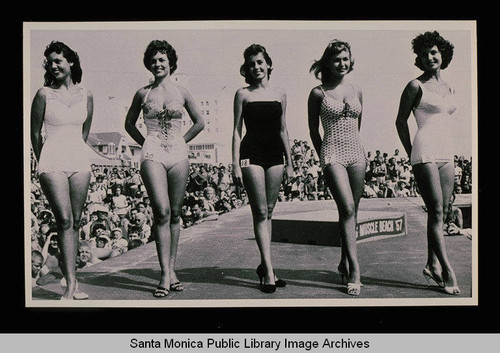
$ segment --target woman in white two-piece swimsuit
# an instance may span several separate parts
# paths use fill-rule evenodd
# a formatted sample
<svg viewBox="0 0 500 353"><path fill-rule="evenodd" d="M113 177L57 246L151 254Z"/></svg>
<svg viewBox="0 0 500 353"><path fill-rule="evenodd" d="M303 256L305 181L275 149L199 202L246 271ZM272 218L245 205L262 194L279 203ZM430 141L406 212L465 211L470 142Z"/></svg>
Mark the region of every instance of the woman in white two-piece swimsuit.
<svg viewBox="0 0 500 353"><path fill-rule="evenodd" d="M423 271L424 276L428 281L432 280L448 294L456 295L460 293L455 274L447 256L443 232L444 219L448 213L449 201L453 192L454 182L454 160L452 130L452 115L456 109L456 105L454 101L454 90L441 77L441 70L445 69L451 61L453 54L453 45L434 31L418 35L412 42L413 50L416 55L415 65L423 71L422 75L408 83L403 92L396 121L397 130L401 141L410 158L416 182L428 212L427 230L428 244L428 252L427 263ZM408 121L411 111L415 117L418 129L412 144L409 131Z"/></svg>
<svg viewBox="0 0 500 353"><path fill-rule="evenodd" d="M34 154L39 162L38 169L41 186L55 217L62 258L60 266L66 280L66 288L61 299L87 299L88 295L79 290L75 274L79 239L78 229L90 182L91 172L86 143L90 129L93 115L93 98L90 91L80 86L82 71L78 54L63 43L55 41L48 45L44 53L46 70L44 87L38 90L33 100L31 110L31 140ZM42 127L45 127L45 141L42 135Z"/></svg>
<svg viewBox="0 0 500 353"><path fill-rule="evenodd" d="M174 270L180 233L180 217L182 204L188 180L189 166L187 143L199 134L204 129L204 120L189 91L174 84L170 78L177 67L177 56L173 47L166 41L153 40L148 46L144 54L143 64L154 76L154 83L139 89L136 93L126 117L125 128L130 135L142 148L140 172L150 199L154 218L152 229L155 237L161 272L160 281L153 295L158 298L167 296L170 291L182 291L184 287L177 277ZM186 110L193 124L183 136L181 130L184 110ZM142 110L148 136L144 137L135 125Z"/></svg>

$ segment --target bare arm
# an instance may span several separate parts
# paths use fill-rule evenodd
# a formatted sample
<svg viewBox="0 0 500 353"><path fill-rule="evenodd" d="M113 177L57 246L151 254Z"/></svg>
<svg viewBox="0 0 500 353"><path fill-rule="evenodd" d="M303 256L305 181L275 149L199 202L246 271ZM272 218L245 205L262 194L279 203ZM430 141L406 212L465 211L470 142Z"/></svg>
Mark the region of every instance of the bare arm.
<svg viewBox="0 0 500 353"><path fill-rule="evenodd" d="M322 139L319 130L319 124L320 120L319 117L320 105L323 98L321 93L318 88L314 88L310 93L308 100L308 120L309 132L311 140L316 151L319 156L320 154Z"/></svg>
<svg viewBox="0 0 500 353"><path fill-rule="evenodd" d="M187 111L193 123L189 130L184 134L184 139L187 143L197 136L205 127L205 123L200 111L196 104L194 99L188 90L182 88L182 92L184 99L184 104Z"/></svg>
<svg viewBox="0 0 500 353"><path fill-rule="evenodd" d="M46 100L46 96L43 89L39 89L34 98L32 103L31 110L31 140L32 146L36 159L39 160L41 151L43 145L41 132L43 124L45 111Z"/></svg>
<svg viewBox="0 0 500 353"><path fill-rule="evenodd" d="M138 119L140 112L142 108L142 103L143 95L139 89L134 96L130 107L127 113L125 121L125 129L129 134L135 142L137 142L141 147L144 143L145 139L144 137L136 126L136 123Z"/></svg>
<svg viewBox="0 0 500 353"><path fill-rule="evenodd" d="M87 117L83 125L82 130L82 136L84 141L86 142L88 138L90 131L91 126L93 117L94 106L93 101L93 96L91 92L87 90Z"/></svg>
<svg viewBox="0 0 500 353"><path fill-rule="evenodd" d="M363 107L363 98L361 89L357 87L355 87L355 90L359 100L361 107ZM362 109L358 120L358 130L362 129L361 128L362 114Z"/></svg>
<svg viewBox="0 0 500 353"><path fill-rule="evenodd" d="M289 137L286 122L286 109L287 101L286 94L283 90L281 101L282 107L282 111L280 132L280 136L284 148L286 163L285 175L288 180L293 176L293 167L292 163L291 150L289 142Z"/></svg>
<svg viewBox="0 0 500 353"><path fill-rule="evenodd" d="M242 89L239 89L235 95L233 107L234 121L233 129L232 146L232 157L233 171L235 179L240 186L242 183L242 179L241 168L239 164L240 154L240 148L242 129L242 120L243 98Z"/></svg>
<svg viewBox="0 0 500 353"><path fill-rule="evenodd" d="M409 82L403 91L401 96L400 103L396 120L396 128L401 142L408 156L411 156L412 147L410 133L408 125L408 119L412 111L413 107L417 105L416 102L419 99L420 89L417 83L413 80L414 81Z"/></svg>

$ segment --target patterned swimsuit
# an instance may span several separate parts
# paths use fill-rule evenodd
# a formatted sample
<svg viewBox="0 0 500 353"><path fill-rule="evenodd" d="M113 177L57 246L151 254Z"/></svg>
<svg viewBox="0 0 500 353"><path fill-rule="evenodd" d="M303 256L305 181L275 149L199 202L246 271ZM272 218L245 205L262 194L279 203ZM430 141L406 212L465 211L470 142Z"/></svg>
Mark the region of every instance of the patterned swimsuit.
<svg viewBox="0 0 500 353"><path fill-rule="evenodd" d="M359 100L353 89L353 94L346 102L340 101L326 94L321 86L320 87L324 95L320 109L320 116L324 132L324 136L320 152L320 162L322 169L331 164L339 164L347 168L352 165L363 162L366 163L366 159L363 147L360 140L358 124L358 120L361 115L362 108Z"/></svg>
<svg viewBox="0 0 500 353"><path fill-rule="evenodd" d="M141 163L146 160L152 160L162 164L167 171L183 160L188 159L187 149L187 145L182 135L181 131L183 112L183 107L182 98L178 91L175 99L166 104L157 100L152 99L148 100L149 95L151 91L151 86L145 96L142 106L144 119L147 130L147 135L144 143L142 147Z"/></svg>

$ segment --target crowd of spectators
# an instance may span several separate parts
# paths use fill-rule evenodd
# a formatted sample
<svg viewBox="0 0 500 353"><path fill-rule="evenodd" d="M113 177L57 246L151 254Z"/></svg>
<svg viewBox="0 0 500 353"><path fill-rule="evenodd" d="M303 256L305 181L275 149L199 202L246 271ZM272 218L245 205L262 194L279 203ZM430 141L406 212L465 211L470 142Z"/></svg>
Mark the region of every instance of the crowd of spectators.
<svg viewBox="0 0 500 353"><path fill-rule="evenodd" d="M138 170L130 166L100 168L93 165L86 206L82 216L79 229L80 239L77 267L82 268L119 255L125 252L155 240L152 231L153 216L149 198ZM234 184L232 177L232 165L216 165L191 163L181 217L182 225L184 229L206 221L216 220L220 215L249 204L244 187ZM33 171L31 177L31 231L32 271L33 285L39 284L51 274L62 277L58 264L60 253L57 242L57 234L54 216L41 189L37 173ZM397 148L391 156L377 150L373 156L370 150L367 154L368 161L363 198L415 197L420 195L407 156L400 155ZM278 202L331 200L332 196L325 184L318 157L315 151L306 141L294 140L291 146L294 176L281 185ZM470 193L472 182L472 161L456 155L455 162L455 193Z"/></svg>

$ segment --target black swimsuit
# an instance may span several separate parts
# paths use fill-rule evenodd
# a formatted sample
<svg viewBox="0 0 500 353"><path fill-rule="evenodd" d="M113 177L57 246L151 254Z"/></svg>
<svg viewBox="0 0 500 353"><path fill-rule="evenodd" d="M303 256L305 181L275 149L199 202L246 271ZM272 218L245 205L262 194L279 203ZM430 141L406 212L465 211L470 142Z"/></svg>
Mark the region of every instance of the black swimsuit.
<svg viewBox="0 0 500 353"><path fill-rule="evenodd" d="M246 133L241 143L240 150L240 165L243 167L250 165L258 165L267 168L276 165L284 164L283 156L284 152L283 142L280 136L282 109L281 102L275 101L255 101L246 103L243 109L242 114L246 129Z"/></svg>

